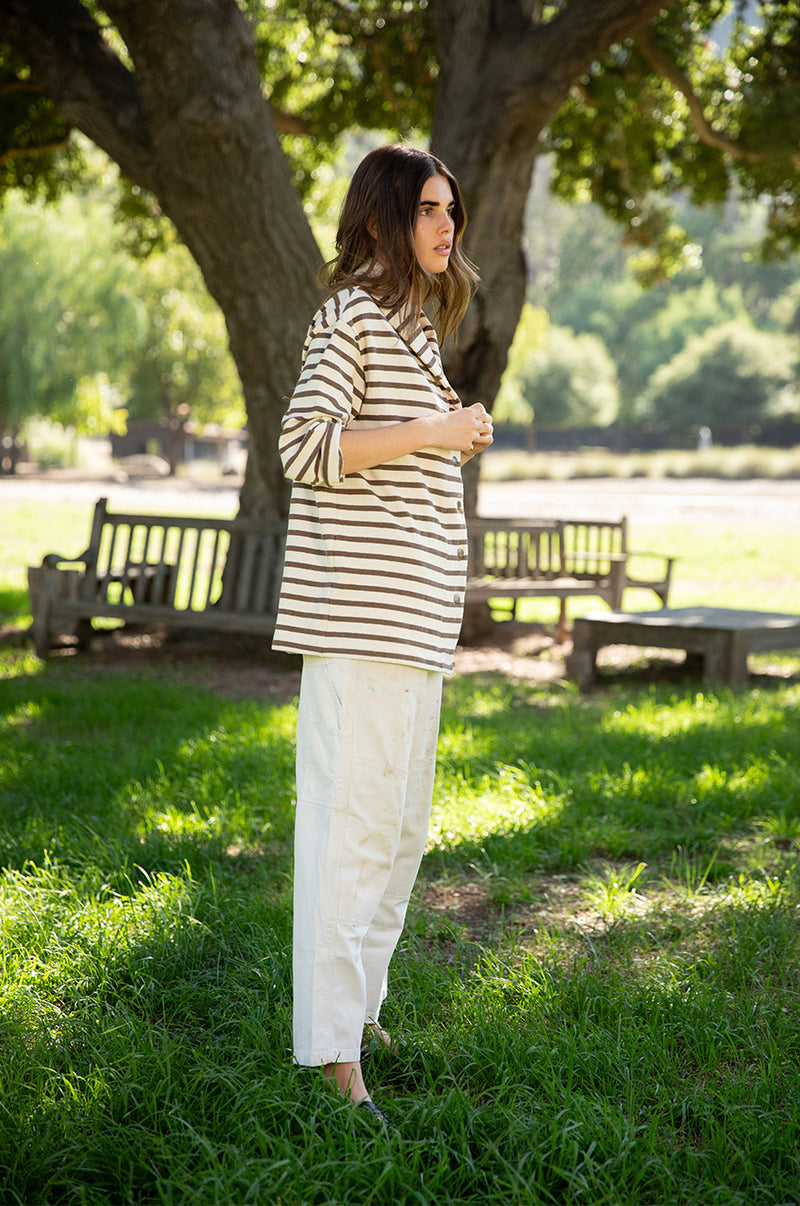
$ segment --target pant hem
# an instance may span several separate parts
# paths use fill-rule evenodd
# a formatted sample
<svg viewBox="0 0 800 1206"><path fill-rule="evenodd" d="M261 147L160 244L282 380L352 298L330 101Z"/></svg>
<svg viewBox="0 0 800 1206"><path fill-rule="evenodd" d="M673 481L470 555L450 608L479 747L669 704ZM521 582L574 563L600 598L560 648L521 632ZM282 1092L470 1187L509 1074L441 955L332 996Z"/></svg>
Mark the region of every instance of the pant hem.
<svg viewBox="0 0 800 1206"><path fill-rule="evenodd" d="M294 1058L296 1064L307 1067L321 1067L327 1064L360 1062L361 1054L360 1048L352 1051L326 1052L319 1054L295 1053Z"/></svg>

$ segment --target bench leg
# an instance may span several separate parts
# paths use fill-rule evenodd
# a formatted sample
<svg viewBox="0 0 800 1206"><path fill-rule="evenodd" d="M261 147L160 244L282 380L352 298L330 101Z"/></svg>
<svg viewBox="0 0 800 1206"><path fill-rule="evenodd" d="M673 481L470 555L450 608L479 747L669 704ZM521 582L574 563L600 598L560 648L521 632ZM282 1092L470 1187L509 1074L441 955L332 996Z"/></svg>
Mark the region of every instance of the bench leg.
<svg viewBox="0 0 800 1206"><path fill-rule="evenodd" d="M51 645L50 632L50 598L48 570L43 566L28 567L27 575L32 617L31 632L37 656L44 660L49 657Z"/></svg>
<svg viewBox="0 0 800 1206"><path fill-rule="evenodd" d="M740 689L745 686L748 676L747 652L743 640L743 634L735 632L730 634L727 651L727 658L724 670L724 681L733 689Z"/></svg>
<svg viewBox="0 0 800 1206"><path fill-rule="evenodd" d="M568 675L579 687L582 692L587 691L592 685L595 679L596 657L595 651L588 650L577 653L573 652L566 657L566 667Z"/></svg>
<svg viewBox="0 0 800 1206"><path fill-rule="evenodd" d="M709 634L705 644L704 655L704 665L702 681L704 685L714 687L726 683L729 659L729 641L724 633Z"/></svg>
<svg viewBox="0 0 800 1206"><path fill-rule="evenodd" d="M584 626L579 618L575 623L573 631L573 648L570 654L564 659L568 676L577 683L581 691L585 691L590 688L595 678L597 649L592 642L589 633L584 631Z"/></svg>
<svg viewBox="0 0 800 1206"><path fill-rule="evenodd" d="M559 601L559 618L556 631L556 635L559 643L564 643L569 635L569 631L567 623L567 602L566 597L562 597Z"/></svg>
<svg viewBox="0 0 800 1206"><path fill-rule="evenodd" d="M77 645L79 650L84 651L90 647L91 641L94 634L94 629L90 619L81 619L76 622L75 630L75 634L77 638Z"/></svg>

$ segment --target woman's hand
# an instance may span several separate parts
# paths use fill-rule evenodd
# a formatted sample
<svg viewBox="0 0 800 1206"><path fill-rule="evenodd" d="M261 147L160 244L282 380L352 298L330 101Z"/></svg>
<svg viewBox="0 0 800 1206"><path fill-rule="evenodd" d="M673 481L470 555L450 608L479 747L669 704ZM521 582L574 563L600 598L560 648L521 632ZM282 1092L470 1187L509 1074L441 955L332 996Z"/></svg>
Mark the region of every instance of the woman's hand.
<svg viewBox="0 0 800 1206"><path fill-rule="evenodd" d="M468 448L462 450L462 465L489 447L493 442L493 424L491 416L485 409L480 402L463 409L467 412L475 415L475 421L474 435Z"/></svg>
<svg viewBox="0 0 800 1206"><path fill-rule="evenodd" d="M492 443L492 418L481 403L476 403L470 406L451 411L436 417L436 429L435 443L450 450L460 452L467 457L481 451Z"/></svg>
<svg viewBox="0 0 800 1206"><path fill-rule="evenodd" d="M427 447L439 447L462 454L462 464L472 456L483 450L493 442L491 417L480 402L471 406L373 429L360 430L353 428L342 430L340 438L344 475L368 469Z"/></svg>

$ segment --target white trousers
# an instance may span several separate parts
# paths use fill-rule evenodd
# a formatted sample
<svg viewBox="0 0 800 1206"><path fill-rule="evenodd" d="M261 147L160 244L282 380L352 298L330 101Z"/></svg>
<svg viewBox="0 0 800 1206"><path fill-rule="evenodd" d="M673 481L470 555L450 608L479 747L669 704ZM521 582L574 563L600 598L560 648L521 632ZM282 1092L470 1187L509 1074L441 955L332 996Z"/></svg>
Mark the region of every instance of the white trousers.
<svg viewBox="0 0 800 1206"><path fill-rule="evenodd" d="M402 931L410 894L418 871L428 833L441 702L442 674L398 664L304 656L297 729L297 802L295 840L293 967L294 985L294 1055L298 1063L311 1066L358 1060L364 1023L377 1021L387 990L388 966Z"/></svg>

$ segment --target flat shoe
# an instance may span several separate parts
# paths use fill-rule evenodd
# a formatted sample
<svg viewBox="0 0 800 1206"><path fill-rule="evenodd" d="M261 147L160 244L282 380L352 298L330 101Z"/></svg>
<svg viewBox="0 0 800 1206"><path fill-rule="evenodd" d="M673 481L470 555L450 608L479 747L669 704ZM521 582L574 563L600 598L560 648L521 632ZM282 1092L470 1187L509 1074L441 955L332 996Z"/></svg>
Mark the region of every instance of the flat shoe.
<svg viewBox="0 0 800 1206"><path fill-rule="evenodd" d="M393 1134L399 1134L399 1132L388 1117L372 1100L366 1098L357 1103L357 1108L365 1114L369 1113L375 1120L380 1122L385 1127L387 1131Z"/></svg>

